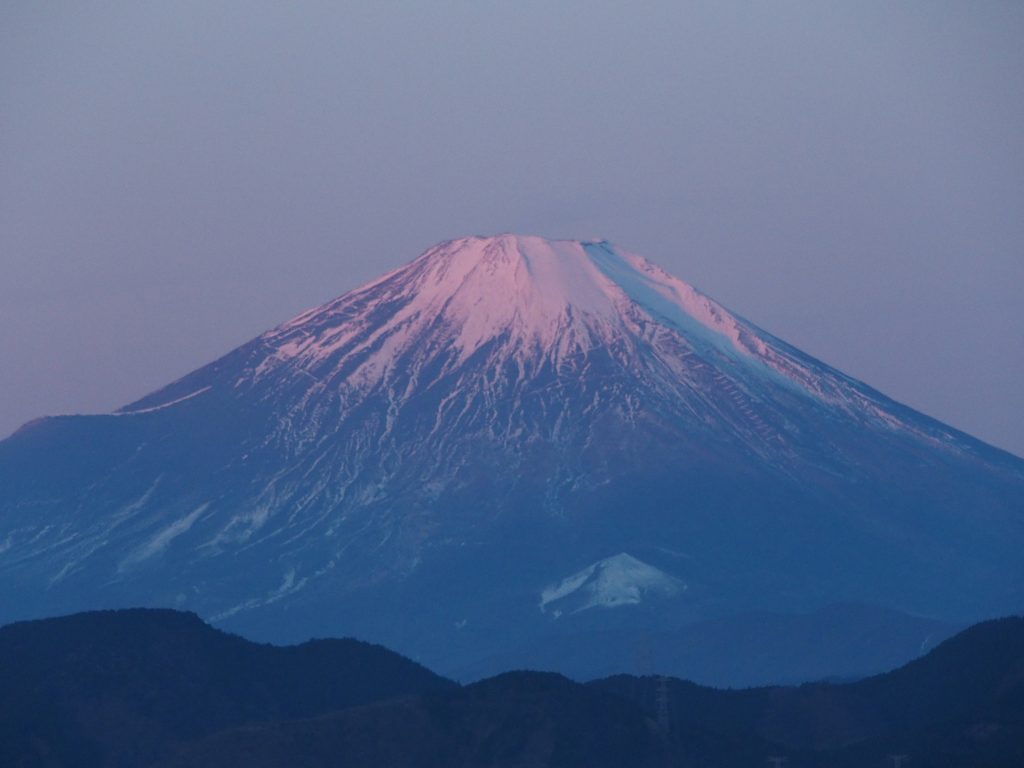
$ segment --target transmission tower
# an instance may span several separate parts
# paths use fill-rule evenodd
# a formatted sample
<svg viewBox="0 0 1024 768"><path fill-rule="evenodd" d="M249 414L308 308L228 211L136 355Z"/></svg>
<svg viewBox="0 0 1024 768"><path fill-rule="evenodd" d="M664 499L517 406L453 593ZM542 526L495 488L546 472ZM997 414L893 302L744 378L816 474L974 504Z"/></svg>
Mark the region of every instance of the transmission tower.
<svg viewBox="0 0 1024 768"><path fill-rule="evenodd" d="M656 702L657 722L660 729L663 733L668 731L670 727L669 711L669 702L668 677L661 675L657 678L656 697Z"/></svg>

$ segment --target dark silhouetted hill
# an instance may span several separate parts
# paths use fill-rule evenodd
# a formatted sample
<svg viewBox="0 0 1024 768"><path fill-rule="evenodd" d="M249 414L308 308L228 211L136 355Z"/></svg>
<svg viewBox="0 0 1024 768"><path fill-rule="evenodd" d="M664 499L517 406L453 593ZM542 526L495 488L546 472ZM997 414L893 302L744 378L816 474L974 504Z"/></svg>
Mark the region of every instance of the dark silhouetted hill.
<svg viewBox="0 0 1024 768"><path fill-rule="evenodd" d="M754 736L776 743L780 754L790 755L790 766L851 766L884 765L887 754L913 754L915 768L926 765L943 766L965 765L1024 766L1024 618L1015 617L983 622L938 645L931 653L892 672L848 684L823 683L729 691L715 690L676 680L667 681L670 720L741 740ZM657 711L658 679L621 676L592 683L593 687L629 698L650 713Z"/></svg>
<svg viewBox="0 0 1024 768"><path fill-rule="evenodd" d="M288 647L263 646L211 628L193 614L164 610L131 609L88 613L9 625L0 630L0 766L141 766L164 754L169 745L199 738L242 723L308 717L389 697L450 688L453 684L389 650L353 640L319 640Z"/></svg>
<svg viewBox="0 0 1024 768"><path fill-rule="evenodd" d="M581 686L557 675L525 672L508 673L464 688L352 709L313 720L260 725L219 734L187 747L166 768L239 764L261 768L296 765L365 767L486 766L718 766L739 768L765 764L769 756L787 757L789 768L848 768L889 765L888 754L908 754L916 767L969 765L1010 768L1024 763L1024 620L1014 618L980 624L941 645L929 655L895 672L850 684L827 684L721 691L671 679L618 677ZM659 725L659 709L668 714L668 728Z"/></svg>
<svg viewBox="0 0 1024 768"><path fill-rule="evenodd" d="M682 627L638 634L634 625L608 629L596 624L587 631L576 630L560 634L553 632L534 644L516 646L455 671L454 678L465 681L480 679L507 669L523 668L558 671L576 680L592 680L624 672L623 660L649 658L658 671L713 687L743 687L796 684L823 679L853 680L891 670L921 655L966 626L859 604L835 604L804 614L748 613L696 622Z"/></svg>
<svg viewBox="0 0 1024 768"><path fill-rule="evenodd" d="M595 766L663 765L666 757L663 743L641 709L616 695L593 691L554 674L519 672L506 674L461 689L354 709L317 719L244 728L220 734L184 750L179 757L164 764L176 768L232 765L263 766L345 766L349 768L368 768L379 766L414 766L444 768L456 766Z"/></svg>
<svg viewBox="0 0 1024 768"><path fill-rule="evenodd" d="M890 673L846 684L823 684L720 691L669 678L619 676L582 685L552 673L510 672L462 688L383 648L354 641L317 641L294 647L263 646L214 630L192 615L165 611L136 610L85 614L0 628L0 766L155 766L173 768L214 766L281 767L498 768L504 766L742 768L765 764L770 755L788 758L788 768L856 768L888 765L888 755L909 754L912 768L959 766L1014 768L1024 765L1024 617L981 623L946 641L924 657Z"/></svg>

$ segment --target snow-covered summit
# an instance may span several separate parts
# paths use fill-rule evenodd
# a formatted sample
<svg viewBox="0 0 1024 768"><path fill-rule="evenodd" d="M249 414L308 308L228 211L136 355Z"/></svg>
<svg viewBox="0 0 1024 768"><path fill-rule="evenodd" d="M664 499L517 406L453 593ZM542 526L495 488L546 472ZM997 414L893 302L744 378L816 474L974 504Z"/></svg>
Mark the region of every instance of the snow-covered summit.
<svg viewBox="0 0 1024 768"><path fill-rule="evenodd" d="M554 584L549 585L541 591L539 607L542 612L549 612L555 619L564 614L578 613L593 608L611 608L637 604L647 599L672 597L686 590L687 586L681 581L657 568L623 552L596 562Z"/></svg>
<svg viewBox="0 0 1024 768"><path fill-rule="evenodd" d="M603 274L582 243L571 241L549 241L536 237L506 235L490 238L468 238L443 244L430 250L410 265L411 288L416 294L407 311L428 319L443 318L456 330L455 345L467 355L499 336L508 335L517 342L549 348L561 340L583 347L589 346L588 331L606 336L619 321L622 298L614 283Z"/></svg>
<svg viewBox="0 0 1024 768"><path fill-rule="evenodd" d="M642 258L603 241L547 240L539 237L507 234L490 237L470 237L439 243L412 262L359 289L301 315L260 337L270 352L267 365L259 373L286 362L309 370L347 349L366 356L362 365L364 377L373 379L387 371L394 358L414 345L457 350L460 362L492 342L500 342L516 360L539 355L554 360L616 342L628 349L652 322L685 334L692 346L718 348L742 357L766 356L766 346L748 326L711 299ZM371 317L375 327L363 325Z"/></svg>
<svg viewBox="0 0 1024 768"><path fill-rule="evenodd" d="M237 378L219 385L202 370L120 411L125 414L149 413L227 384L238 393L258 388L295 414L284 426L309 421L310 402L326 409L325 400L338 399L336 422L369 398L382 397L388 402L390 425L405 405L426 392L456 387L438 406L434 429L442 429L458 403L480 397L486 406L505 400L518 410L523 394L549 376L576 377L594 407L604 406L628 413L660 401L663 413L736 435L754 451L765 454L764 442L785 443L792 436L792 421L770 402L790 408L807 401L883 429L907 430L938 444L952 444L956 438L937 425L905 420L903 410L863 385L790 347L644 258L602 240L550 240L534 236L505 234L467 237L438 243L404 266L264 333L245 347L245 365L231 368ZM511 436L518 428L507 423L496 435Z"/></svg>

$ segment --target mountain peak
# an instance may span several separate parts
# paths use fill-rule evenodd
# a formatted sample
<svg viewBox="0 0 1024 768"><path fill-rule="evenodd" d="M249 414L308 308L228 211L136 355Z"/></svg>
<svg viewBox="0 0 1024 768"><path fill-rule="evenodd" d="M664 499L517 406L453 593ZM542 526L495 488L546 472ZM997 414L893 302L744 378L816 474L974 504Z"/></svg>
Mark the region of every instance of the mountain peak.
<svg viewBox="0 0 1024 768"><path fill-rule="evenodd" d="M690 345L722 348L734 356L747 357L764 351L764 345L736 318L711 299L637 255L622 250L603 240L553 240L509 233L486 237L474 236L439 243L408 264L367 285L300 316L261 337L279 361L300 358L312 364L327 358L354 337L353 317L370 314L379 325L383 312L389 316L370 338L371 356L386 365L384 358L431 337L439 348L454 349L462 361L494 341L518 359L543 357L555 361L605 345L632 346L650 324L667 327L685 336Z"/></svg>
<svg viewBox="0 0 1024 768"><path fill-rule="evenodd" d="M517 251L526 258L566 247L578 247L592 245L610 244L605 238L576 239L550 238L536 235L507 232L490 235L472 235L441 242L425 253L430 253L440 247L455 246L460 248L477 249L482 253L489 249L498 248Z"/></svg>
<svg viewBox="0 0 1024 768"><path fill-rule="evenodd" d="M246 628L292 640L344 630L462 668L506 645L511 625L525 643L553 631L595 635L631 625L644 632L750 609L801 613L837 601L889 605L908 613L954 618L1021 605L1024 464L892 401L764 332L644 259L609 244L506 235L444 242L382 278L301 315L111 416L53 419L0 443L0 620L78 607L155 604L187 608L235 629Z"/></svg>
<svg viewBox="0 0 1024 768"><path fill-rule="evenodd" d="M480 392L487 403L504 396L514 399L539 382L576 376L586 371L603 383L618 379L626 389L640 384L664 399L669 410L684 406L688 418L708 419L709 402L720 402L728 413L718 415L759 442L782 434L754 415L757 403L797 397L802 408L808 400L886 429L908 429L946 445L952 439L946 430L911 425L892 403L776 339L656 265L605 240L555 240L504 232L493 236L471 236L440 242L400 268L268 331L243 348L247 361L230 382L213 383L206 374L221 367L216 363L120 410L135 415L182 403L226 385L235 391L280 387L297 394L299 411L322 396L342 398L346 410L375 393L398 409L444 381L458 381L465 392ZM631 412L639 405L630 400L617 406Z"/></svg>
<svg viewBox="0 0 1024 768"><path fill-rule="evenodd" d="M533 236L504 234L492 237L471 237L442 243L430 249L409 266L413 269L422 264L425 269L417 287L420 291L435 290L448 297L471 292L477 305L483 300L504 305L515 299L525 300L530 307L542 311L556 304L595 308L606 303L611 286L588 251L592 244L571 240L548 240Z"/></svg>
<svg viewBox="0 0 1024 768"><path fill-rule="evenodd" d="M617 302L621 298L613 283L603 272L584 243L566 240L553 241L531 236L501 235L488 238L468 238L444 243L430 250L410 266L414 272L421 263L423 268L412 282L416 295L413 307L446 318L458 332L455 344L469 353L490 340L507 334L518 341L549 346L566 333L575 345L587 346L585 328L601 327L603 336L619 314Z"/></svg>

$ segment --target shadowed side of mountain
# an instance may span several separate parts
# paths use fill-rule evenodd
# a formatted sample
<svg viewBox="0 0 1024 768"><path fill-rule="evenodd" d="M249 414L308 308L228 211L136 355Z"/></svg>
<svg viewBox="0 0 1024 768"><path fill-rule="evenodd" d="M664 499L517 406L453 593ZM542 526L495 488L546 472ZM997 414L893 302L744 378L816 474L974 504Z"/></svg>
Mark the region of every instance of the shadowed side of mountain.
<svg viewBox="0 0 1024 768"><path fill-rule="evenodd" d="M452 687L452 683L387 649L353 640L320 640L287 647L263 646L211 628L194 615L166 610L133 609L87 613L9 625L0 629L0 765L113 766L142 766L163 755L171 744L201 737L233 726L260 721L308 717L385 698Z"/></svg>

